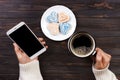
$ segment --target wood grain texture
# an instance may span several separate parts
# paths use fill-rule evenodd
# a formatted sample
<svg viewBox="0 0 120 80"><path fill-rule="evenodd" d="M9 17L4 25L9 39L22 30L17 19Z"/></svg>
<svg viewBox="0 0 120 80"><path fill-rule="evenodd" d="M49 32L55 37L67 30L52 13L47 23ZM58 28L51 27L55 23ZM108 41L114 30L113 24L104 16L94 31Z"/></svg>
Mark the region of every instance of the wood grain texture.
<svg viewBox="0 0 120 80"><path fill-rule="evenodd" d="M41 30L40 25L40 20L42 15L46 9L54 5L61 4L59 5L64 5L70 8L74 13L76 17L77 21L77 27L76 32L84 31L88 32L92 35L93 35L96 40L97 44L97 46L102 48L103 50L112 55L112 59L111 63L110 68L117 76L120 79L120 50L120 0L107 0L107 3L114 9L109 9L103 6L97 7L91 7L92 4L94 6L95 3L102 3L100 2L104 0L0 0L0 80L17 80L18 78L19 68L17 59L15 54L13 50L12 42L11 41L6 35L6 31L21 21L25 21L28 25L33 31L36 35L45 38L46 41L49 47L49 49L43 54L39 57L41 69L42 74L44 78L44 80L95 80L94 76L91 69L92 62L90 58L81 59L81 58L76 57L68 51L67 46L67 40L59 42L55 42L45 37Z"/></svg>

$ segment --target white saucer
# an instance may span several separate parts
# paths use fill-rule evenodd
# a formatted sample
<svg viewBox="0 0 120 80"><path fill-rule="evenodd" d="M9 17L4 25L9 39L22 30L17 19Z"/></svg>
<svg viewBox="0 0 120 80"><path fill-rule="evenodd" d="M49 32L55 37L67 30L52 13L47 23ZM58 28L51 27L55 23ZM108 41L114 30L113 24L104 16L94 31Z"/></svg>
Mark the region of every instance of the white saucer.
<svg viewBox="0 0 120 80"><path fill-rule="evenodd" d="M41 28L46 37L47 37L52 40L57 41L61 41L66 39L70 37L74 32L76 28L76 19L74 13L68 8L64 6L60 5L55 5L57 6L53 6L47 9L42 16L41 21ZM64 12L70 16L70 20L68 22L71 26L71 28L69 32L70 33L65 34L67 35L59 34L55 36L51 34L50 33L47 28L48 23L47 20L46 21L48 14L49 16L51 12L53 12L54 11L58 13L63 12Z"/></svg>

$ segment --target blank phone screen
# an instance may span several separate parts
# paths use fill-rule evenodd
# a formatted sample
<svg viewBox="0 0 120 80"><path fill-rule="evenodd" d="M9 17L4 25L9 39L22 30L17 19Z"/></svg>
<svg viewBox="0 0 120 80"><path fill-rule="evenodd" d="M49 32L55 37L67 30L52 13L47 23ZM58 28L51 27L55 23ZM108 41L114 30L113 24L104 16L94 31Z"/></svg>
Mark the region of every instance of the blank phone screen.
<svg viewBox="0 0 120 80"><path fill-rule="evenodd" d="M27 25L23 25L23 26L19 28L13 32L9 35L19 46L26 54L30 57L40 50L44 48L41 44L31 32L26 26Z"/></svg>

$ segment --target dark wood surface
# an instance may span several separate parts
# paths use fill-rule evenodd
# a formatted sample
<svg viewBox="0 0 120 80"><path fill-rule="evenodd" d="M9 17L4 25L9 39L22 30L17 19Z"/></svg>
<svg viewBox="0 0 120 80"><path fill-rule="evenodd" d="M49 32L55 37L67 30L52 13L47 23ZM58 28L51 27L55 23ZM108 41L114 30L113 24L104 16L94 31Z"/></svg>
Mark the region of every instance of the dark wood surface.
<svg viewBox="0 0 120 80"><path fill-rule="evenodd" d="M59 42L56 42L49 39L45 37L41 30L40 25L40 20L42 15L46 9L54 5L60 4L69 7L74 13L76 17L77 21L77 27L76 32L83 31L89 32L91 34L95 37L98 46L108 53L112 55L112 59L111 63L110 68L116 75L120 80L120 0L108 0L104 3L103 0L0 0L0 80L18 80L19 72L19 68L17 59L15 54L13 50L12 42L11 41L6 35L6 31L21 21L25 21L28 25L34 32L36 35L45 38L46 41L49 47L49 49L45 53L40 56L39 57L40 62L41 70L44 80L95 80L94 76L91 69L92 62L90 58L81 59L81 58L76 57L68 51L67 44L67 40Z"/></svg>

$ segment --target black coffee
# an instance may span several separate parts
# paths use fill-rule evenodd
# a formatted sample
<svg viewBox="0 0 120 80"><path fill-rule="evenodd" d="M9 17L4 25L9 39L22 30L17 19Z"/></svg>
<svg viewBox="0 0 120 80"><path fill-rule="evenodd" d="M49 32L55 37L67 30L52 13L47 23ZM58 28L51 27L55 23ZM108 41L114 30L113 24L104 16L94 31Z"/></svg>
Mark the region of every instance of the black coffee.
<svg viewBox="0 0 120 80"><path fill-rule="evenodd" d="M80 54L84 55L90 52L92 48L92 42L91 38L87 35L82 35L78 36L74 39L72 44L73 46L73 48L75 52L76 53L82 55Z"/></svg>

